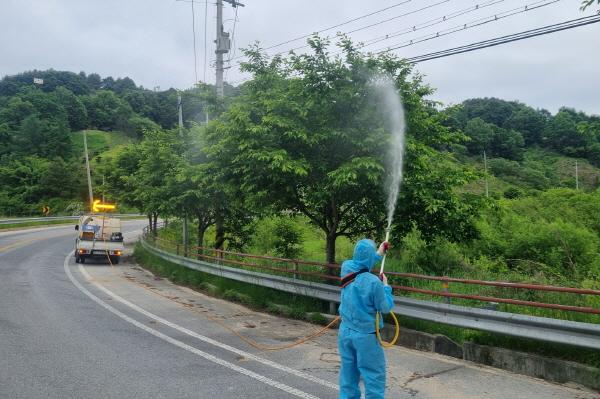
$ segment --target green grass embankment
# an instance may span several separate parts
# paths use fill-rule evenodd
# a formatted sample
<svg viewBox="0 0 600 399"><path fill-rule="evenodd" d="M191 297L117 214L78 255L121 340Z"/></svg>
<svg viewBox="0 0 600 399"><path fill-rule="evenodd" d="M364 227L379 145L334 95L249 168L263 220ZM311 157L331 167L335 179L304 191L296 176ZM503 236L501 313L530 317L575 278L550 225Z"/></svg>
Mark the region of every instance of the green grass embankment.
<svg viewBox="0 0 600 399"><path fill-rule="evenodd" d="M329 303L316 299L292 294L268 288L236 281L189 269L184 267L164 260L152 254L146 250L138 243L134 250L134 257L139 264L156 275L169 279L173 283L191 288L209 295L240 303L258 310L264 310L297 319L310 321L321 324L326 320L319 314L327 312ZM307 313L314 313L311 317L307 319Z"/></svg>

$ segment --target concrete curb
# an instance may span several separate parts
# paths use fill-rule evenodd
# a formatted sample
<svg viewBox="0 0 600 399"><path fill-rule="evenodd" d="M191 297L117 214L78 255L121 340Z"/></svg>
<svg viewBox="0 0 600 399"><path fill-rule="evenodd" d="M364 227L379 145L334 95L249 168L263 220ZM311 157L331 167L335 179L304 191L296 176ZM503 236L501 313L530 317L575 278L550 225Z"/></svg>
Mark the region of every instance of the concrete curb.
<svg viewBox="0 0 600 399"><path fill-rule="evenodd" d="M512 372L559 383L574 383L600 392L600 369L565 360L544 357L539 355L502 348L481 345L466 341L462 346L443 335L426 333L401 327L401 332L397 345L417 350L436 353L494 367ZM388 341L393 337L393 326L387 324L381 336Z"/></svg>
<svg viewBox="0 0 600 399"><path fill-rule="evenodd" d="M600 369L568 361L540 356L533 354L515 351L503 348L492 347L468 342L463 344L464 359L478 363L487 365L525 375L559 383L573 382L595 390L600 391Z"/></svg>

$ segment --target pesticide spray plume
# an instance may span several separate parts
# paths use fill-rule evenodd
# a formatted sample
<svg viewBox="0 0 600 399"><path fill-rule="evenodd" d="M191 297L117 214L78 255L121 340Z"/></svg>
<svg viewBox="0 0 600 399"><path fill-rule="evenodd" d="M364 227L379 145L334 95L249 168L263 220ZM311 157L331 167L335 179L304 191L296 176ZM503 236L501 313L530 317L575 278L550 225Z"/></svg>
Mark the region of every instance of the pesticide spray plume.
<svg viewBox="0 0 600 399"><path fill-rule="evenodd" d="M401 184L403 175L403 167L406 125L403 104L400 96L392 78L387 75L378 75L371 79L371 81L383 110L382 114L386 116L391 135L391 140L388 149L388 155L386 161L386 183L387 199L386 203L387 207L387 223L385 241L389 241L392 223ZM384 254L381 265L380 272L382 275L384 271L386 254Z"/></svg>

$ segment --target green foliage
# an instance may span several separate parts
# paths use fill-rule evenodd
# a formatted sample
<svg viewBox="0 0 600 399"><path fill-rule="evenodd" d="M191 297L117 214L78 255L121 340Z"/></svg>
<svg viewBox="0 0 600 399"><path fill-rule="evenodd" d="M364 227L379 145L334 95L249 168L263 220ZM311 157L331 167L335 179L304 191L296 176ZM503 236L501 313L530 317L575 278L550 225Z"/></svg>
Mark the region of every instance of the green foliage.
<svg viewBox="0 0 600 399"><path fill-rule="evenodd" d="M41 120L34 114L24 119L19 128L17 136L12 140L17 153L31 155L36 155L49 158L56 157L62 157L66 158L70 156L72 152L72 144L67 124L63 121L55 121Z"/></svg>
<svg viewBox="0 0 600 399"><path fill-rule="evenodd" d="M453 224L450 219L468 224L470 218L456 215L461 209L458 198L451 193L454 186L463 182L467 175L455 167L446 175L437 164L426 163L433 158L451 160L448 155L439 155L430 145L442 145L456 141L457 137L441 125L441 119L432 106L422 98L432 91L421 82L420 76L411 74L411 67L403 61L389 56L364 56L358 53L349 41L342 39L338 45L344 56L330 56L327 41L314 36L309 42L312 53L268 60L257 47L247 50L248 61L242 67L254 75L254 79L245 85L238 101L209 127L210 156L224 168L230 169L231 176L244 191L253 193L251 202L261 207L271 207L279 211L288 210L303 214L326 234L328 261L335 261L335 241L340 236L355 237L372 234L383 227L384 212L383 199L383 156L389 136L380 113L382 106L370 81L371 76L389 75L404 99L407 110L409 131L413 132L409 151L410 157L419 159L416 169L409 158L406 182L404 198L419 197L443 231ZM425 207L421 207L408 216L418 223L431 221L419 216ZM423 181L428 174L437 177L435 185L410 183ZM451 227L458 236L466 229Z"/></svg>
<svg viewBox="0 0 600 399"><path fill-rule="evenodd" d="M101 130L123 130L127 128L129 119L133 116L133 111L128 103L118 97L114 92L107 90L100 90L91 95L82 98L88 113L90 127Z"/></svg>
<svg viewBox="0 0 600 399"><path fill-rule="evenodd" d="M480 155L485 149L489 155L515 160L521 160L524 146L539 146L557 151L568 156L584 157L594 164L600 166L600 117L591 116L563 106L555 116L544 110L535 110L521 103L506 101L494 98L468 99L458 106L451 107L444 111L448 118L445 124L463 131L470 139L466 145L471 155Z"/></svg>
<svg viewBox="0 0 600 399"><path fill-rule="evenodd" d="M275 240L274 241L274 248L276 255L290 259L294 259L298 258L302 251L301 243L302 239L302 233L289 218L279 218L276 222L274 229Z"/></svg>
<svg viewBox="0 0 600 399"><path fill-rule="evenodd" d="M88 119L87 110L80 98L79 98L71 91L61 86L57 88L54 93L57 103L61 105L65 110L67 114L69 126L72 131L75 131L85 129L88 125Z"/></svg>
<svg viewBox="0 0 600 399"><path fill-rule="evenodd" d="M0 185L3 189L0 193L0 215L38 214L42 205L47 205L50 198L59 200L53 208L55 212L61 212L66 206L66 199L72 198L79 190L81 183L76 174L77 170L72 164L68 164L59 157L49 160L35 156L21 158L14 157L0 164Z"/></svg>
<svg viewBox="0 0 600 399"><path fill-rule="evenodd" d="M595 270L600 242L596 222L591 221L583 222L584 214L574 211L573 207L565 209L561 206L567 199L564 192L559 194L550 192L539 198L529 197L512 201L500 201L500 206L485 213L478 225L480 236L471 243L472 256L488 256L506 261L508 266L521 268L526 274L550 277L560 281L580 281L589 276Z"/></svg>
<svg viewBox="0 0 600 399"><path fill-rule="evenodd" d="M551 187L551 180L545 175L537 169L525 166L515 161L511 161L503 158L496 158L488 160L488 165L489 171L499 178L516 185L520 185L540 190L546 189Z"/></svg>
<svg viewBox="0 0 600 399"><path fill-rule="evenodd" d="M113 152L116 145L130 142L123 133L135 139L142 139L146 133L159 130L160 126L171 127L177 123L177 91L172 89L165 91L153 91L137 87L134 81L127 77L122 78L102 77L96 74L75 73L49 70L44 72L36 70L13 76L6 76L0 80L0 165L10 169L23 159L34 155L57 165L54 173L65 172L62 176L56 175L54 180L79 181L85 177L84 170L78 163L83 152L81 135L74 135L75 149L71 142L70 132L88 129L88 140L92 159L92 174L97 194L110 194L112 199L126 199L126 206L133 204L140 206L141 201L131 195L132 191L125 193L124 188L132 190L140 158L133 151ZM216 108L212 86L200 85L192 89L183 91L184 121L188 126L192 120L205 121L207 111L214 115ZM10 189L0 186L0 206L26 211L36 207L38 203L18 204L22 197L12 198ZM117 176L120 171L108 171L115 158L131 173ZM79 191L74 193L69 189L65 192L77 199L87 196L85 186L77 184ZM111 182L103 185L101 176L110 174ZM114 132L110 133L89 131L91 127ZM63 160L72 169L68 172L60 165ZM33 78L43 78L43 84L33 84ZM41 198L37 196L27 196L28 200L37 201ZM107 162L102 161L103 156L110 158ZM125 157L131 158L135 162L128 162ZM226 92L233 93L229 85ZM173 173L170 181L176 180ZM71 171L77 175L74 180ZM116 183L114 190L110 183Z"/></svg>
<svg viewBox="0 0 600 399"><path fill-rule="evenodd" d="M390 270L398 270L414 273L441 275L448 275L458 270L463 270L466 262L465 258L460 252L459 246L442 237L436 237L429 242L424 239L420 231L414 226L412 230L403 237L400 242L400 250L394 250L390 253L390 257L397 257L397 262Z"/></svg>

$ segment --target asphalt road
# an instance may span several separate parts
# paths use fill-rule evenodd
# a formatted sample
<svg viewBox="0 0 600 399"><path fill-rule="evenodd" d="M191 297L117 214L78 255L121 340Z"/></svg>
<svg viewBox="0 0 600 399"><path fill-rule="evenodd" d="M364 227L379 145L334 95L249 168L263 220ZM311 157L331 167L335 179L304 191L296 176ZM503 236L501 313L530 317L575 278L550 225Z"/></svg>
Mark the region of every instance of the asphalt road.
<svg viewBox="0 0 600 399"><path fill-rule="evenodd" d="M264 351L253 348L231 332L268 345L281 345L312 332L316 326L252 311L241 306L196 293L157 278L126 261L114 268L104 262L90 262L78 266L69 254L73 249L75 235L72 226L0 232L0 398L237 398L338 398L337 382L338 362L334 332L292 349L280 351ZM549 383L436 355L399 348L388 350L388 398L596 398L600 396L587 391ZM143 225L143 221L124 221L125 238L133 238Z"/></svg>

